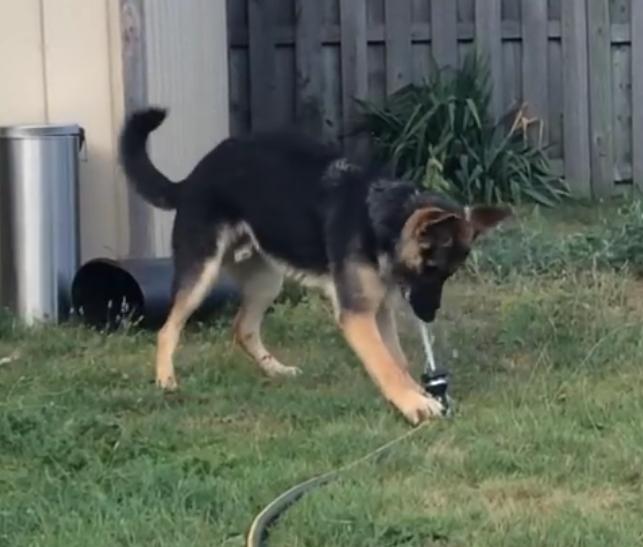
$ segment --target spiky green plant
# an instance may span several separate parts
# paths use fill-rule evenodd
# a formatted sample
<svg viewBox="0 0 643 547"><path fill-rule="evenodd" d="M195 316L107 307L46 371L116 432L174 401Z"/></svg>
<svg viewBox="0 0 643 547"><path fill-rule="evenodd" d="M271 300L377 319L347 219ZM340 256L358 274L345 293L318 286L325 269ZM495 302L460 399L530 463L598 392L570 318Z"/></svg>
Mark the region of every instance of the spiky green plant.
<svg viewBox="0 0 643 547"><path fill-rule="evenodd" d="M496 123L490 114L491 84L487 64L474 55L468 55L461 69L438 71L422 85L408 85L387 98L382 105L360 100L365 130L370 134L379 158L392 163L397 175L429 188L444 191L463 201L504 202L520 203L530 201L551 207L569 196L568 188L562 179L553 173L544 148L540 143L533 144L527 137L527 125L523 107L513 109Z"/></svg>

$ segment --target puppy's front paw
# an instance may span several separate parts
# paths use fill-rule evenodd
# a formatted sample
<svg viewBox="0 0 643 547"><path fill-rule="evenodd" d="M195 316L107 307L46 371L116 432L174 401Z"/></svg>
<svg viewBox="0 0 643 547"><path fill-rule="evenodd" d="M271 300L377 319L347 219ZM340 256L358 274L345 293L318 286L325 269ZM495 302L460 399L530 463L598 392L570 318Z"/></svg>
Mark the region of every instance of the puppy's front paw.
<svg viewBox="0 0 643 547"><path fill-rule="evenodd" d="M436 399L415 390L409 389L404 392L392 401L410 423L416 425L430 418L440 417L443 412L443 405Z"/></svg>
<svg viewBox="0 0 643 547"><path fill-rule="evenodd" d="M156 381L157 386L165 391L170 392L176 391L178 387L178 384L174 375L172 373L171 375L161 376L157 376Z"/></svg>

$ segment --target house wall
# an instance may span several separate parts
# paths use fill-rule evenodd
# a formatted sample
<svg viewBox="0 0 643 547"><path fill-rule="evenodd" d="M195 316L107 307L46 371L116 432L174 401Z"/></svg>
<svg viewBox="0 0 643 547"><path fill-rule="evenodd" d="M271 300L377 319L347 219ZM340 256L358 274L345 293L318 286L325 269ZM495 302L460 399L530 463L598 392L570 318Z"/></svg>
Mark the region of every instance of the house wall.
<svg viewBox="0 0 643 547"><path fill-rule="evenodd" d="M117 0L0 0L0 125L27 123L79 123L87 133L87 153L80 166L81 242L83 260L98 256L118 257L129 254L130 230L128 188L117 163L117 138L125 112L120 7ZM147 102L170 107L170 119L152 140L150 153L168 175L178 179L183 178L199 157L228 132L226 0L144 0ZM168 254L171 214L154 212L150 255Z"/></svg>
<svg viewBox="0 0 643 547"><path fill-rule="evenodd" d="M120 66L117 11L111 10L109 0L0 0L0 73L3 82L0 86L0 125L27 123L79 123L87 133L87 158L80 164L81 244L83 259L100 255L115 256L127 247L127 226L124 222L125 185L116 168L115 159L117 126L122 116Z"/></svg>

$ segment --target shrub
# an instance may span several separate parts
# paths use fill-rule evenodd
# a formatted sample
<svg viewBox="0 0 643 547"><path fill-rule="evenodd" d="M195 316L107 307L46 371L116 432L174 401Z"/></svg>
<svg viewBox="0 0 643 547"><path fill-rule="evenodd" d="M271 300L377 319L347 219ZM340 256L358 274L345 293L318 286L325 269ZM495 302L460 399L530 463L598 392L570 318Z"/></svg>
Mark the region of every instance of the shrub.
<svg viewBox="0 0 643 547"><path fill-rule="evenodd" d="M532 146L527 137L527 125L523 106L509 112L496 124L490 115L491 86L488 67L474 55L469 55L460 70L440 70L422 85L408 85L386 99L383 105L360 101L364 128L371 136L378 159L391 162L396 175L428 188L446 192L465 202L533 202L552 207L570 194L562 179L553 173L544 149L540 144Z"/></svg>

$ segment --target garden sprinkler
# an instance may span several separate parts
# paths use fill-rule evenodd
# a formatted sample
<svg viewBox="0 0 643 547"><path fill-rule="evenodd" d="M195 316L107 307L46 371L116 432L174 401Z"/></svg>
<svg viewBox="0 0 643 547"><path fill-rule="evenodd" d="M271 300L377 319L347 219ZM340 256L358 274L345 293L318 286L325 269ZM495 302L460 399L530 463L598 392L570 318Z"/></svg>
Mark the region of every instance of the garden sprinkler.
<svg viewBox="0 0 643 547"><path fill-rule="evenodd" d="M450 374L446 369L438 368L435 361L429 329L429 325L420 320L419 325L426 358L425 368L421 378L422 384L426 392L439 401L443 406L443 416L452 416L453 408L452 400L448 394L448 385Z"/></svg>

